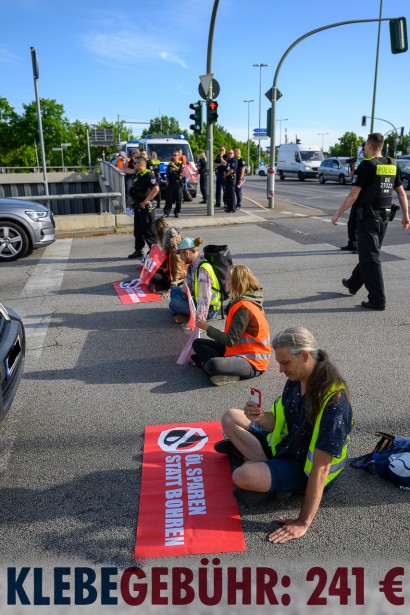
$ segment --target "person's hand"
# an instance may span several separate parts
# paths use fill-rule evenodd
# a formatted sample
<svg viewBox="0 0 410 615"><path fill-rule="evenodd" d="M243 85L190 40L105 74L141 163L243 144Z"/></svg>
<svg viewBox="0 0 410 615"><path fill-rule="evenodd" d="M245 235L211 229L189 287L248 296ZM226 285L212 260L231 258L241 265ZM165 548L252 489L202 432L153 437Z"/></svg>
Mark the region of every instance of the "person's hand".
<svg viewBox="0 0 410 615"><path fill-rule="evenodd" d="M272 532L268 536L268 541L274 544L278 543L282 544L290 540L293 540L302 537L307 531L309 527L306 523L302 523L299 519L276 519L275 521L282 524L282 527L279 528Z"/></svg>
<svg viewBox="0 0 410 615"><path fill-rule="evenodd" d="M163 298L167 298L170 297L170 290L163 292L162 295Z"/></svg>
<svg viewBox="0 0 410 615"><path fill-rule="evenodd" d="M405 231L409 228L410 222L409 216L403 215L402 220L402 226L404 231Z"/></svg>
<svg viewBox="0 0 410 615"><path fill-rule="evenodd" d="M331 219L333 225L337 225L337 222L340 217L340 213L338 211L333 215L332 220Z"/></svg>
<svg viewBox="0 0 410 615"><path fill-rule="evenodd" d="M209 324L201 315L197 314L195 321L196 321L196 326L200 329L201 329L205 331L208 329L209 325Z"/></svg>
<svg viewBox="0 0 410 615"><path fill-rule="evenodd" d="M262 410L255 402L248 400L245 405L244 410L244 411L246 418L252 422L254 422L258 423L264 414Z"/></svg>
<svg viewBox="0 0 410 615"><path fill-rule="evenodd" d="M145 209L147 203L144 201L140 203L140 208Z"/></svg>

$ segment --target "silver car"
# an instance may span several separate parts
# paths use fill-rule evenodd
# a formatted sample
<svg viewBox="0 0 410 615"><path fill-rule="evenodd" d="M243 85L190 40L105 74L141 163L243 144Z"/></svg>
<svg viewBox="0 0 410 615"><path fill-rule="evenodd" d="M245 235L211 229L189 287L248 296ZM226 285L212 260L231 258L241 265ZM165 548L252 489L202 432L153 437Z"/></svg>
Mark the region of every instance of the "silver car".
<svg viewBox="0 0 410 615"><path fill-rule="evenodd" d="M323 184L327 181L334 181L340 184L345 184L349 181L351 181L349 163L346 161L350 159L346 157L334 157L330 158L327 158L321 162L318 171L319 182Z"/></svg>
<svg viewBox="0 0 410 615"><path fill-rule="evenodd" d="M0 200L0 262L13 261L25 256L30 251L48 245L54 242L56 238L55 233L55 223L53 215L51 211L43 205L28 201L24 201L15 199L6 198Z"/></svg>

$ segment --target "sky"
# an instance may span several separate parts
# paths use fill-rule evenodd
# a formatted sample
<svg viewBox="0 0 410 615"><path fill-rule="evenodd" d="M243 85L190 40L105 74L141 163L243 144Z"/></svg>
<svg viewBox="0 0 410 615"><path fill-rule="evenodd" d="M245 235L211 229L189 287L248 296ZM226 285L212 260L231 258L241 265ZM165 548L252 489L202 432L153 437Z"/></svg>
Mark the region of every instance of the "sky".
<svg viewBox="0 0 410 615"><path fill-rule="evenodd" d="M53 99L63 105L67 119L95 123L104 117L111 121L146 122L158 115L174 116L183 128L189 129L189 104L198 100L199 76L206 73L209 26L214 0L188 1L144 0L133 3L102 0L12 0L0 0L2 31L0 42L0 93L19 114L34 98L30 47L36 47L40 72L38 86L40 97ZM218 122L238 140L246 140L248 135L248 109L251 138L254 128L266 127L266 112L269 103L264 93L271 87L278 63L290 45L309 31L340 21L378 18L382 1L383 17L410 16L410 0L344 0L340 2L295 0L288 2L273 0L220 0L215 25L212 62L212 71L220 86ZM284 60L277 84L282 96L277 105L277 143L300 138L302 143L323 146L325 150L349 130L365 137L370 130L370 120L362 128L361 117L371 116L378 23L362 23L342 26L318 33L300 42ZM391 54L388 22L383 22L381 28L376 105L374 130L385 133L394 126L410 132L410 53ZM145 125L130 124L136 137ZM268 64L261 69L252 64Z"/></svg>

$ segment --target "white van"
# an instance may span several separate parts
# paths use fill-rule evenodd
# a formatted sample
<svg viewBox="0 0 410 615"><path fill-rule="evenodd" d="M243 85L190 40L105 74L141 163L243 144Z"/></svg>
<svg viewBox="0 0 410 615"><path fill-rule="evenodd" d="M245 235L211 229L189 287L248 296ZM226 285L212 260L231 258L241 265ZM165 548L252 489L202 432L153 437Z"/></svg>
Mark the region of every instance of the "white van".
<svg viewBox="0 0 410 615"><path fill-rule="evenodd" d="M277 166L277 170L280 180L284 180L286 176L291 177L297 177L301 182L306 178L318 176L318 169L321 162L324 158L323 152L316 146L312 145L294 144L281 144L278 149Z"/></svg>
<svg viewBox="0 0 410 615"><path fill-rule="evenodd" d="M163 192L165 188L166 172L168 164L172 159L172 155L176 148L180 148L187 161L188 171L189 169L187 188L192 197L195 198L197 193L197 168L195 163L190 145L184 134L176 134L172 135L147 135L139 140L139 149L146 148L148 159L151 152L155 151L158 159L161 161L160 167L161 189Z"/></svg>

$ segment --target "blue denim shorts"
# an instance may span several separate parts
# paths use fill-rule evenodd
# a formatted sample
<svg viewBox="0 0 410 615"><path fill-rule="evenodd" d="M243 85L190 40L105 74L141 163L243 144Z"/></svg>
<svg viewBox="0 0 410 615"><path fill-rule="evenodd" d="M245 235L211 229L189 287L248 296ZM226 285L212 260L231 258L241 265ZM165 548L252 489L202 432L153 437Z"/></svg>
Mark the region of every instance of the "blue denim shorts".
<svg viewBox="0 0 410 615"><path fill-rule="evenodd" d="M283 457L273 458L271 449L266 441L266 437L270 432L264 429L255 423L252 423L249 432L257 438L261 444L264 452L269 460L262 462L267 464L271 474L271 486L269 491L273 493L280 492L304 493L307 485L307 477L304 471L304 463L290 457Z"/></svg>

